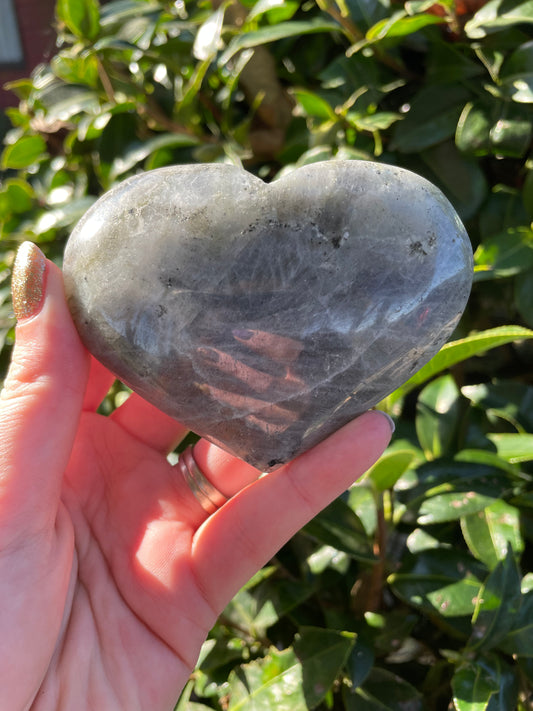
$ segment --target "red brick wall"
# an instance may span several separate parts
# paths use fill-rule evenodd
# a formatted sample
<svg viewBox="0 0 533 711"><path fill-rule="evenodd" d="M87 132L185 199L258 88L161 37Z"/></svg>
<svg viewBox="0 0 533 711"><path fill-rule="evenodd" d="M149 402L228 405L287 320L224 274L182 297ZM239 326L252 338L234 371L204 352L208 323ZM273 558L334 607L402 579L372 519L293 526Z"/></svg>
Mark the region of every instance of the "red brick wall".
<svg viewBox="0 0 533 711"><path fill-rule="evenodd" d="M48 60L54 51L55 43L55 33L53 27L55 0L12 0L17 14L22 47L24 52L24 65L20 67L0 65L0 109L17 104L18 100L15 95L1 88L7 82L15 79L29 76L33 68L43 60Z"/></svg>

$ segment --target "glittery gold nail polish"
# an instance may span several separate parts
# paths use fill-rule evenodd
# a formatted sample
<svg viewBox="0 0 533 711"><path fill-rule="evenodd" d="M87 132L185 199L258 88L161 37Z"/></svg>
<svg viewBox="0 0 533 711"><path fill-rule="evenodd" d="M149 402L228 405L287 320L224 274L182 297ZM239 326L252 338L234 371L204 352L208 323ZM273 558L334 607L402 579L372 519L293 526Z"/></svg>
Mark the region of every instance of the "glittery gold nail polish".
<svg viewBox="0 0 533 711"><path fill-rule="evenodd" d="M34 316L40 309L44 293L44 278L46 262L44 255L38 247L31 242L27 241L20 246L16 256L12 274L11 288L14 313L18 321Z"/></svg>

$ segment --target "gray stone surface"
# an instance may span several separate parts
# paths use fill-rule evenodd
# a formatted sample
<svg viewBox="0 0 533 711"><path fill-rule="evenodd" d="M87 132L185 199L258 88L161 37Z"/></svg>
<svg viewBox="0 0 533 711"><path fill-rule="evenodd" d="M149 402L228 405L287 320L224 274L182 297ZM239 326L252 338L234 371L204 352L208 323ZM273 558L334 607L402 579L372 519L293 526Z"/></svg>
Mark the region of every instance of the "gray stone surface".
<svg viewBox="0 0 533 711"><path fill-rule="evenodd" d="M471 286L472 254L467 234L447 199L433 185L406 170L362 161L333 161L305 166L268 185L238 168L221 164L178 166L149 172L126 181L102 197L76 226L65 251L64 270L68 302L82 338L91 352L133 390L195 431L266 472L293 458L384 398L434 355L451 334L465 306Z"/></svg>

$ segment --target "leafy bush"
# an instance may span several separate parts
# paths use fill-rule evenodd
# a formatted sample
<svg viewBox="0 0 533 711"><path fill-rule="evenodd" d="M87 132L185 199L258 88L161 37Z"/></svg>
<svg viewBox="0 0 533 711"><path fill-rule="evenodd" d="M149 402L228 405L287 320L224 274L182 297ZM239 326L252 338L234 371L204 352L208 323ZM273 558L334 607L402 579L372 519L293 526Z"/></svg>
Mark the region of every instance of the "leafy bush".
<svg viewBox="0 0 533 711"><path fill-rule="evenodd" d="M308 525L235 598L216 625L177 708L181 711L256 709L434 710L487 711L533 709L533 388L531 368L533 327L533 182L531 105L533 101L533 7L530 1L422 0L261 0L238 3L147 0L116 0L99 7L96 0L57 0L58 51L50 63L37 68L31 78L13 84L21 104L8 112L12 127L5 135L0 196L1 253L0 328L4 368L13 339L8 279L17 244L31 238L59 262L68 231L100 193L132 173L174 163L222 161L237 162L266 180L308 162L333 159L373 159L404 166L429 178L446 192L467 226L475 253L475 283L470 302L454 339L418 374L381 404L397 420L397 433L388 451L367 476Z"/></svg>

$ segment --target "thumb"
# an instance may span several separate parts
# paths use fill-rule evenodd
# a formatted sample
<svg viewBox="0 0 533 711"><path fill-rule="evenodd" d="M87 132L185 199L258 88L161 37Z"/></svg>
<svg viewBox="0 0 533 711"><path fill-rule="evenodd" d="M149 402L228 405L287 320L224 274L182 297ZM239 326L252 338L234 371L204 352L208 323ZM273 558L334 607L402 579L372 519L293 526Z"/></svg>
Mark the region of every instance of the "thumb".
<svg viewBox="0 0 533 711"><path fill-rule="evenodd" d="M61 271L32 243L24 242L19 250L13 271L12 286L14 311L17 318L16 340L11 363L0 397L0 520L4 529L11 523L20 531L22 527L37 530L53 524L58 507L62 476L67 464L77 428L88 375L89 357L78 336L65 301Z"/></svg>

